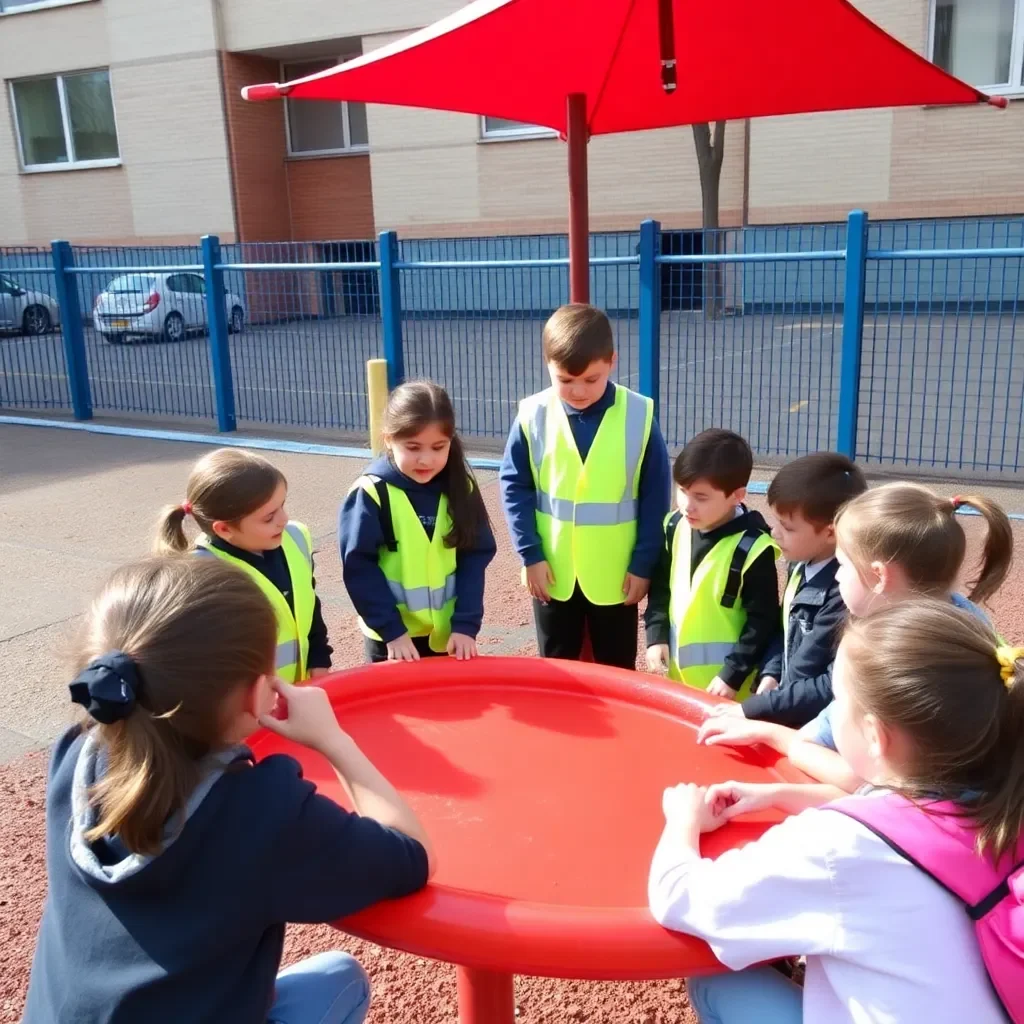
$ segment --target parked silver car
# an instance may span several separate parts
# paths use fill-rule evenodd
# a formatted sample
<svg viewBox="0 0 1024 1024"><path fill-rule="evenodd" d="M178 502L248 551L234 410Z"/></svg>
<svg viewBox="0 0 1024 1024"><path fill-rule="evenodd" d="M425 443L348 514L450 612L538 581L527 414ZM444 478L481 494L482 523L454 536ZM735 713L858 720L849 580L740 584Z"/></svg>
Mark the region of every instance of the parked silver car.
<svg viewBox="0 0 1024 1024"><path fill-rule="evenodd" d="M153 273L139 272L120 276L111 281L96 298L93 313L93 327L110 343L120 343L132 336L162 337L168 341L181 341L191 332L208 330L205 280L201 274L189 272L175 273ZM230 333L239 333L244 329L246 313L243 301L239 296L224 290L225 312Z"/></svg>
<svg viewBox="0 0 1024 1024"><path fill-rule="evenodd" d="M18 282L7 276L0 274L0 331L18 331L27 335L42 335L59 326L60 319L58 302L46 293L24 288Z"/></svg>

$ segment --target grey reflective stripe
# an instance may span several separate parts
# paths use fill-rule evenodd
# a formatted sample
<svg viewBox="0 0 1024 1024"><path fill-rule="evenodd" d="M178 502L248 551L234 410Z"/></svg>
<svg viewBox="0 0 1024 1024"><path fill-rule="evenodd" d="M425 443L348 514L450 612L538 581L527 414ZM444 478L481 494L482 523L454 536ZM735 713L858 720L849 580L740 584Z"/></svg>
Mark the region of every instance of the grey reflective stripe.
<svg viewBox="0 0 1024 1024"><path fill-rule="evenodd" d="M294 639L277 644L276 650L275 665L278 670L298 662L298 643Z"/></svg>
<svg viewBox="0 0 1024 1024"><path fill-rule="evenodd" d="M547 491L537 490L537 507L539 512L549 515L558 520L572 522L574 517L575 502L571 499L553 498Z"/></svg>
<svg viewBox="0 0 1024 1024"><path fill-rule="evenodd" d="M301 528L294 523L290 523L285 526L285 531L297 545L300 551L307 562L311 561L311 553L305 536Z"/></svg>
<svg viewBox="0 0 1024 1024"><path fill-rule="evenodd" d="M546 446L547 416L547 402L537 402L526 425L529 439L529 445L531 460L533 467L535 480L539 481L541 465L544 457Z"/></svg>
<svg viewBox="0 0 1024 1024"><path fill-rule="evenodd" d="M693 643L684 645L678 648L676 658L679 669L701 666L716 665L723 665L727 656L732 652L735 646L735 642L711 642L707 643Z"/></svg>
<svg viewBox="0 0 1024 1024"><path fill-rule="evenodd" d="M626 395L626 484L623 496L624 500L632 495L635 481L639 470L644 443L647 409L646 400L641 396L627 390Z"/></svg>
<svg viewBox="0 0 1024 1024"><path fill-rule="evenodd" d="M455 575L451 574L446 579L444 587L433 589L428 587L406 588L400 582L389 580L389 587L397 603L402 604L411 612L423 612L428 610L441 611L448 601L453 600L456 595Z"/></svg>

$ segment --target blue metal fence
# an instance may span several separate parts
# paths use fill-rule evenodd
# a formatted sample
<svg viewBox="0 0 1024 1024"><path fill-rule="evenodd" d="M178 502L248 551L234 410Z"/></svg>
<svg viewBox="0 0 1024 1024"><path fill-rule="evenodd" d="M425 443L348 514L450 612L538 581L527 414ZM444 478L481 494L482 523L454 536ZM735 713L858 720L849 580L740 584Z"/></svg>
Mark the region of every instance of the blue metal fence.
<svg viewBox="0 0 1024 1024"><path fill-rule="evenodd" d="M869 463L990 472L1017 479L1024 473L1024 341L1017 338L1024 253L1024 218L941 222L873 222L856 212L845 223L682 232L645 222L638 231L593 236L591 247L592 301L609 312L617 335L618 380L656 398L665 437L674 448L708 425L727 426L744 434L761 456L785 457L835 447ZM377 241L219 244L213 237L194 247L147 249L72 247L0 250L0 276L10 288L53 301L54 320L43 333L24 335L26 323L10 321L0 343L0 406L71 411L80 418L117 412L214 420L222 431L255 424L362 432L368 425L364 367L368 357L385 356L391 385L407 377L430 376L450 390L465 435L500 439L510 427L519 399L545 385L539 341L544 320L568 292L568 256L565 236L471 239L402 240L387 232Z"/></svg>

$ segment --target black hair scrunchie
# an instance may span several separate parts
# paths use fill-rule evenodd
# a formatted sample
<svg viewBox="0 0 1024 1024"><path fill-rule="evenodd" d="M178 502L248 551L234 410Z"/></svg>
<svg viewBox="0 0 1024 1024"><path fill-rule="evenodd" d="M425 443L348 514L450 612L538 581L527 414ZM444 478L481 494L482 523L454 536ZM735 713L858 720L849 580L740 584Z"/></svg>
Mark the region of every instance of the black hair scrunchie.
<svg viewBox="0 0 1024 1024"><path fill-rule="evenodd" d="M72 702L84 706L92 718L103 724L110 724L128 717L134 709L142 685L138 667L132 658L123 652L115 650L107 653L91 661L69 686Z"/></svg>

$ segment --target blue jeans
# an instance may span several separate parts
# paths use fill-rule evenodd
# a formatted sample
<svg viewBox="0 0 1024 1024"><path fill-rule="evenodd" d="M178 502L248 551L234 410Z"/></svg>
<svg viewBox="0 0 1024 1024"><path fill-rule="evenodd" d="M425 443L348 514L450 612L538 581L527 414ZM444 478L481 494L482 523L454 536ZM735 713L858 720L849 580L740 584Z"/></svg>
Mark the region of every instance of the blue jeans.
<svg viewBox="0 0 1024 1024"><path fill-rule="evenodd" d="M773 968L759 967L741 971L688 979L687 985L690 1002L702 1024L803 1024L802 989Z"/></svg>
<svg viewBox="0 0 1024 1024"><path fill-rule="evenodd" d="M343 952L326 952L295 964L281 972L277 977L275 1002L269 1013L268 1024L362 1024L368 1010L370 1001L370 984L364 970L354 958Z"/></svg>

